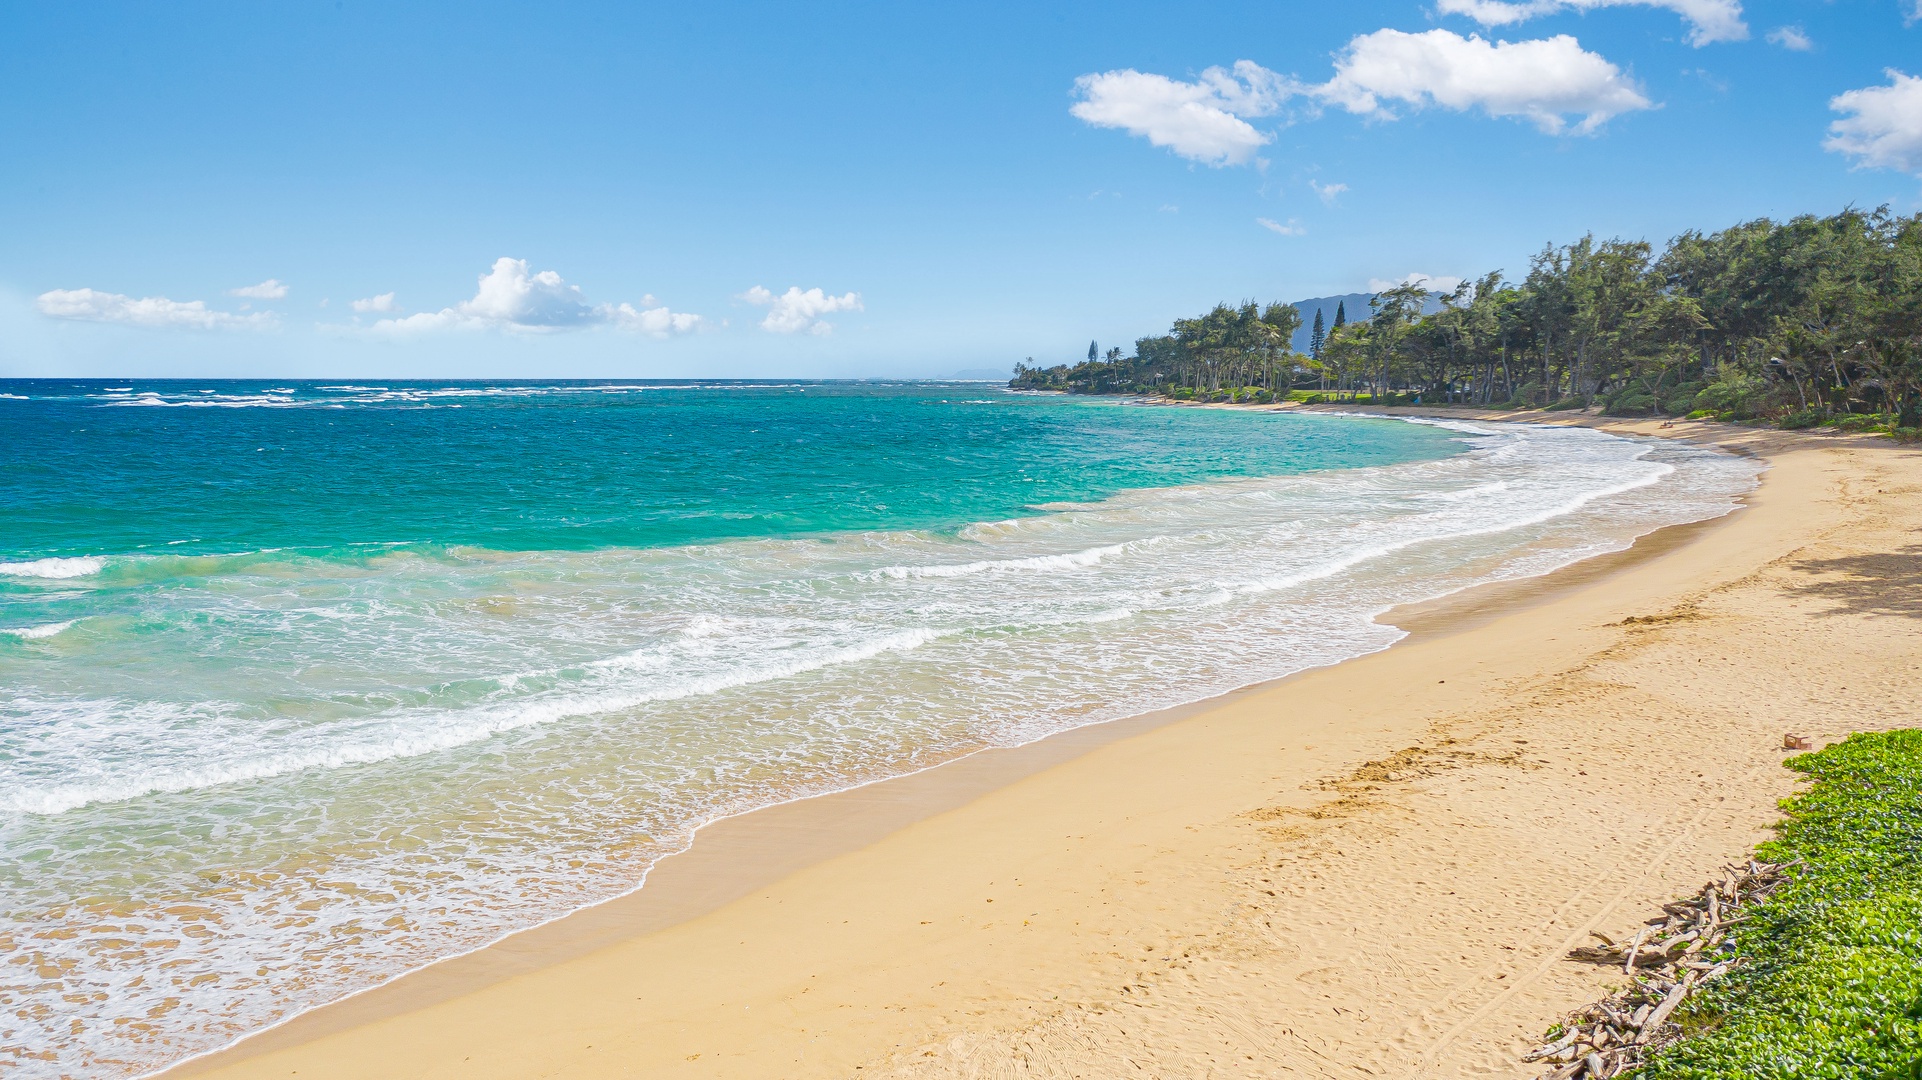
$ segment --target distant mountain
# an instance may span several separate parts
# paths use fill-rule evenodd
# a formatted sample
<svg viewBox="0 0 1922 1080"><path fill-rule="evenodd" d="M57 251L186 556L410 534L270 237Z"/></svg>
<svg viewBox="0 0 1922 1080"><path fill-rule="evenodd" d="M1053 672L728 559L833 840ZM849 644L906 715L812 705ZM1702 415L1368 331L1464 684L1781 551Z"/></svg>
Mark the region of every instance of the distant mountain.
<svg viewBox="0 0 1922 1080"><path fill-rule="evenodd" d="M970 368L956 372L950 378L957 381L972 381L1007 382L1012 376L1012 368Z"/></svg>
<svg viewBox="0 0 1922 1080"><path fill-rule="evenodd" d="M1323 312L1325 329L1332 329L1337 306L1345 302L1347 319L1351 322L1367 320L1372 314L1370 304L1376 293L1354 293L1307 299L1292 304L1302 315L1302 325L1292 339L1292 346L1298 352L1307 353L1315 313L1318 308ZM1431 296L1422 309L1425 315L1441 310L1440 299Z"/></svg>
<svg viewBox="0 0 1922 1080"><path fill-rule="evenodd" d="M1375 294L1371 293L1355 293L1307 299L1292 304L1301 314L1301 327L1292 338L1292 346L1296 352L1307 353L1316 310L1320 309L1323 314L1325 329L1332 328L1338 305L1345 304L1348 321L1366 320L1372 314L1369 305Z"/></svg>

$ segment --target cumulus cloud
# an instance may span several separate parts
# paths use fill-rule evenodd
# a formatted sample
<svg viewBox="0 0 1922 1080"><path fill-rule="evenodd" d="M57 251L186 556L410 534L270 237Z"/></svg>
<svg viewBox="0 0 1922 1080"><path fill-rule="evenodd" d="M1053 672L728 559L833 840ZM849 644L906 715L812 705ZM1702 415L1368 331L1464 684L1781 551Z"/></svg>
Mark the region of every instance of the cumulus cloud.
<svg viewBox="0 0 1922 1080"><path fill-rule="evenodd" d="M1325 204L1333 205L1339 195L1350 189L1346 183L1320 184L1313 180L1309 180L1309 186Z"/></svg>
<svg viewBox="0 0 1922 1080"><path fill-rule="evenodd" d="M1192 160L1215 166L1245 164L1274 137L1253 127L1247 120L1275 114L1293 97L1381 120L1396 119L1393 103L1415 108L1434 106L1526 119L1548 134L1592 134L1612 116L1655 107L1630 78L1601 55L1586 51L1569 35L1511 43L1435 29L1420 34L1387 29L1355 37L1336 57L1334 76L1323 84L1304 83L1243 60L1230 69L1210 68L1192 83L1129 69L1079 77L1075 85L1080 99L1069 111L1092 125L1122 129ZM1340 184L1315 189L1326 202L1346 187Z"/></svg>
<svg viewBox="0 0 1922 1080"><path fill-rule="evenodd" d="M1191 83L1130 69L1083 75L1075 81L1076 100L1070 114L1094 126L1122 129L1190 160L1217 167L1247 163L1273 137L1257 130L1246 119L1272 115L1295 90L1287 79L1248 60L1240 60L1230 70L1212 66Z"/></svg>
<svg viewBox="0 0 1922 1080"><path fill-rule="evenodd" d="M1463 281L1463 277L1446 275L1432 275L1420 272L1412 272L1399 280L1390 280L1374 278L1369 281L1369 291L1378 293L1404 285L1413 285L1431 292L1446 293L1453 292Z"/></svg>
<svg viewBox="0 0 1922 1080"><path fill-rule="evenodd" d="M665 307L647 306L653 298L643 299L644 311L629 305L589 304L580 288L566 283L556 271L532 272L526 260L504 257L497 259L488 273L480 276L475 297L437 312L424 312L402 318L382 319L374 325L376 330L399 333L454 329L475 329L541 333L604 325L663 336L690 331L702 324L701 316L672 312ZM364 302L391 301L391 293Z"/></svg>
<svg viewBox="0 0 1922 1080"><path fill-rule="evenodd" d="M1612 116L1653 106L1630 79L1605 58L1582 49L1574 38L1566 35L1513 43L1460 36L1441 28L1417 34L1385 29L1355 38L1337 58L1335 78L1313 90L1318 96L1355 114L1394 118L1386 102L1400 102L1418 108L1432 104L1462 112L1478 108L1492 116L1525 118L1545 133L1558 134L1568 129L1567 115L1581 117L1573 131L1590 135Z"/></svg>
<svg viewBox="0 0 1922 1080"><path fill-rule="evenodd" d="M1783 26L1769 32L1766 36L1767 41L1792 51L1809 51L1813 49L1813 42L1802 28L1795 26Z"/></svg>
<svg viewBox="0 0 1922 1080"><path fill-rule="evenodd" d="M125 295L84 288L71 290L53 289L36 297L36 307L44 315L67 320L112 323L150 327L204 329L258 325L272 321L272 315L260 313L245 316L208 309L204 301L177 301L162 297L133 298Z"/></svg>
<svg viewBox="0 0 1922 1080"><path fill-rule="evenodd" d="M622 303L608 310L608 321L616 327L648 334L657 337L667 337L690 332L699 328L704 322L702 315L672 311L664 305L646 306L652 297L644 299L644 305L640 310L627 303Z"/></svg>
<svg viewBox="0 0 1922 1080"><path fill-rule="evenodd" d="M1306 232L1298 223L1296 219L1290 219L1288 223L1284 224L1265 217L1257 217L1255 222L1264 228L1281 235L1288 236L1297 236L1302 235Z"/></svg>
<svg viewBox="0 0 1922 1080"><path fill-rule="evenodd" d="M1878 167L1894 169L1922 176L1922 77L1910 76L1893 68L1885 70L1891 84L1847 91L1829 100L1831 110L1845 115L1831 123L1823 148L1852 157L1857 167Z"/></svg>
<svg viewBox="0 0 1922 1080"><path fill-rule="evenodd" d="M1711 43L1746 40L1750 30L1742 18L1743 10L1739 0L1437 0L1440 13L1464 15L1486 26L1509 25L1542 16L1570 10L1581 12L1607 7L1644 6L1669 10L1681 16L1689 25L1689 43L1699 48Z"/></svg>
<svg viewBox="0 0 1922 1080"><path fill-rule="evenodd" d="M388 292L367 298L351 301L352 310L358 313L388 313L396 310L395 298L396 292Z"/></svg>
<svg viewBox="0 0 1922 1080"><path fill-rule="evenodd" d="M740 299L757 306L764 306L771 309L760 324L763 329L771 332L787 334L806 332L817 335L832 333L832 325L819 319L821 315L839 311L864 311L861 295L853 291L839 296L828 295L819 287L804 291L794 285L778 296L762 286L756 285L740 295Z"/></svg>
<svg viewBox="0 0 1922 1080"><path fill-rule="evenodd" d="M285 298L289 291L288 286L276 279L271 278L259 284L236 288L229 290L231 296L253 299L276 300Z"/></svg>

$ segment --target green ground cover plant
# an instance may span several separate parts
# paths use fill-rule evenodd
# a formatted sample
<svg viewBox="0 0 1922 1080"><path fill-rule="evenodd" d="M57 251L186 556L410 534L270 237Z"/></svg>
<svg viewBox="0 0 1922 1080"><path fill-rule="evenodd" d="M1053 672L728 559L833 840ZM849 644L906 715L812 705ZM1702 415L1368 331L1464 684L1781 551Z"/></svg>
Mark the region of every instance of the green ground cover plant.
<svg viewBox="0 0 1922 1080"><path fill-rule="evenodd" d="M1783 803L1787 817L1757 857L1793 865L1792 881L1755 908L1732 936L1743 965L1689 1002L1677 1018L1689 1036L1658 1054L1635 1075L1644 1080L1776 1080L1917 1080L1922 1077L1922 729L1858 735L1788 763L1814 780L1813 788Z"/></svg>

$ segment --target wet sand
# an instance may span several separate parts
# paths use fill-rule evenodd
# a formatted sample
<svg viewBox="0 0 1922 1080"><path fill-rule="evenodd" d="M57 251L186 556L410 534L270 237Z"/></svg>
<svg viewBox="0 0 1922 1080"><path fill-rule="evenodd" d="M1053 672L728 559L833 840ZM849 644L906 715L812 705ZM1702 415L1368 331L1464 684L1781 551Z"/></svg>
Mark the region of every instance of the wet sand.
<svg viewBox="0 0 1922 1080"><path fill-rule="evenodd" d="M1914 721L1905 708L1922 676L1922 555L1891 558L1922 538L1922 453L1867 440L1748 431L1722 425L1595 424L1711 442L1768 459L1763 487L1734 516L1649 535L1628 552L1390 613L1412 636L1385 652L1163 713L1076 731L1020 749L984 752L916 775L716 823L654 872L646 889L326 1008L168 1073L168 1077L895 1076L1533 1076L1515 1057L1526 1042L1609 979L1559 957L1592 928L1613 934L1759 840L1794 775L1779 766L1784 731L1829 737Z"/></svg>

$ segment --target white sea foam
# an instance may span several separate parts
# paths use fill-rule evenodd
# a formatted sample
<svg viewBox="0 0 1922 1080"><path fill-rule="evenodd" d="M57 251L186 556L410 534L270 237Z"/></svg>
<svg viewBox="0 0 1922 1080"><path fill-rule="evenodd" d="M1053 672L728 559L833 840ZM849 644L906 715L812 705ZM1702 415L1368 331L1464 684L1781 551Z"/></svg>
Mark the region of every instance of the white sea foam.
<svg viewBox="0 0 1922 1080"><path fill-rule="evenodd" d="M115 701L62 702L64 727L115 728L114 734L61 732L67 745L83 744L90 753L105 748L124 749L131 740L165 739L166 750L145 753L124 765L95 766L85 783L39 782L23 777L0 761L0 813L55 815L87 806L273 778L314 769L336 769L433 754L525 728L767 682L920 647L940 636L934 630L915 628L843 647L794 650L793 655L702 675L637 686L618 686L453 711L411 711L311 731L285 748L263 753L251 749L243 730L255 724L231 714L199 717L199 739L185 730L190 712ZM639 652L594 663L595 667L658 671L661 667ZM54 748L29 742L25 750L45 763L59 754ZM129 726L126 721L147 712L148 724Z"/></svg>
<svg viewBox="0 0 1922 1080"><path fill-rule="evenodd" d="M1097 547L1065 553L998 560L979 560L967 563L914 566L888 566L866 573L870 577L915 578L952 578L992 572L1060 570L1093 566L1108 556L1150 544L1154 538L1148 540Z"/></svg>
<svg viewBox="0 0 1922 1080"><path fill-rule="evenodd" d="M55 557L17 562L0 562L0 575L52 579L65 579L89 576L99 573L105 566L104 560L97 557Z"/></svg>
<svg viewBox="0 0 1922 1080"><path fill-rule="evenodd" d="M24 640L38 640L52 637L72 627L79 620L68 620L62 622L10 628L0 627L0 634Z"/></svg>
<svg viewBox="0 0 1922 1080"><path fill-rule="evenodd" d="M306 396L301 388L273 388L251 393L227 393L214 389L175 392L145 391L126 397L126 391L110 391L104 405L115 407L204 408L334 408L358 405L405 405L426 406L452 399L524 398L597 394L616 394L670 391L786 390L804 384L745 383L702 383L698 384L627 384L460 386L394 388L368 385L336 384L312 387L322 396Z"/></svg>
<svg viewBox="0 0 1922 1080"><path fill-rule="evenodd" d="M1513 531L1569 515L1598 499L1650 486L1674 471L1672 466L1657 464L1642 476L1596 490L1581 493L1560 503L1508 520L1418 532L1391 543L1360 547L1341 557L1298 573L1247 583L1234 591L1243 595L1287 589L1325 578L1419 544L1491 536ZM1485 485L1485 493L1504 490L1496 485Z"/></svg>
<svg viewBox="0 0 1922 1080"><path fill-rule="evenodd" d="M26 1080L147 1068L629 887L704 820L927 766L955 755L1188 701L1387 647L1401 635L1372 613L1493 580L1546 572L1660 527L1728 512L1754 481L1755 464L1693 448L1581 430L1452 424L1472 449L1442 460L1140 491L943 533L908 531L644 550L368 552L337 560L299 552L113 560L113 573L57 599L63 605L126 592L124 619L48 648L1 648L0 838L7 851L47 852L27 870L1 872L0 942L27 941L62 972L16 994L26 1044L56 1047L59 1060L15 1069ZM96 913L71 899L112 892L144 932L110 953L87 947ZM165 1010L157 1035L132 1043L110 1018ZM143 884L125 884L126 851L139 850ZM303 400L380 398L356 386ZM55 652L72 665L40 685ZM56 601L16 586L25 606Z"/></svg>

